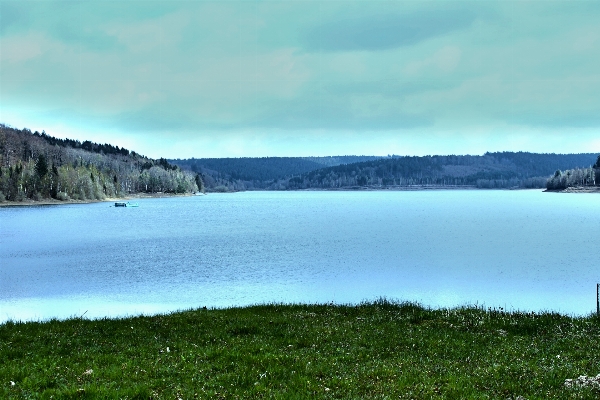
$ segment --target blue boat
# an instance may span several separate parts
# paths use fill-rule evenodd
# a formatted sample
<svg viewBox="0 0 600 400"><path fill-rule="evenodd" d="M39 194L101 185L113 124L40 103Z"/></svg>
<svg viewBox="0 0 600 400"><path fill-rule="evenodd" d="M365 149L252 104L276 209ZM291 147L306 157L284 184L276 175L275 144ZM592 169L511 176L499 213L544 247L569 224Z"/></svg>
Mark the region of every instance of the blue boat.
<svg viewBox="0 0 600 400"><path fill-rule="evenodd" d="M114 206L117 207L138 207L138 205L137 203L123 202L115 202Z"/></svg>

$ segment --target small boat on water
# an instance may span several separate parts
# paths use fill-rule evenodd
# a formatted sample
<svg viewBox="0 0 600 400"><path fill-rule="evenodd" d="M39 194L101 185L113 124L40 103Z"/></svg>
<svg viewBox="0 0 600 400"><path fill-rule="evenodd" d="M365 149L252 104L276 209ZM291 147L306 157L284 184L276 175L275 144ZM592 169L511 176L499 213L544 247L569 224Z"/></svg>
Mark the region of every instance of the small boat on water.
<svg viewBox="0 0 600 400"><path fill-rule="evenodd" d="M117 207L138 207L138 205L137 203L123 202L115 202L114 206Z"/></svg>

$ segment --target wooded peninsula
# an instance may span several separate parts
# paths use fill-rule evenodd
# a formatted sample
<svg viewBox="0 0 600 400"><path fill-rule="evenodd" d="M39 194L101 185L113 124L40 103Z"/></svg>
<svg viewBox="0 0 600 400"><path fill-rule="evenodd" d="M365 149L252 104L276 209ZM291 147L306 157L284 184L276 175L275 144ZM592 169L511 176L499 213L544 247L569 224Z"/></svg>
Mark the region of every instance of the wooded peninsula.
<svg viewBox="0 0 600 400"><path fill-rule="evenodd" d="M53 199L61 201L77 200L82 201L119 198L138 193L168 193L177 194L192 193L203 190L203 185L200 177L192 172L182 170L178 167L169 163L163 158L156 160L146 157L129 150L108 144L98 144L87 141L81 142L76 140L55 138L44 133L32 132L26 128L21 130L0 124L0 201L21 202L25 200L36 200Z"/></svg>

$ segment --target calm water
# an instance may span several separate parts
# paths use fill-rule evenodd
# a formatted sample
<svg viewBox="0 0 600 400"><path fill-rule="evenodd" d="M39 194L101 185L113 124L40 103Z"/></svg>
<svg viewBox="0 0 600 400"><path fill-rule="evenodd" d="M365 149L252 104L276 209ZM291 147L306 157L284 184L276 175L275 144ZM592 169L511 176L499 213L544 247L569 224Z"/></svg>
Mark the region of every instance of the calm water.
<svg viewBox="0 0 600 400"><path fill-rule="evenodd" d="M420 302L435 307L450 307L471 304L522 310L551 310L580 315L595 311L595 284L600 281L600 249L597 232L600 225L600 196L591 194L552 194L539 191L456 191L374 192L252 192L180 198L139 200L139 208L113 208L110 203L0 209L0 321L63 318L72 316L101 317L163 312L186 308L240 306L266 302L355 303L380 297Z"/></svg>

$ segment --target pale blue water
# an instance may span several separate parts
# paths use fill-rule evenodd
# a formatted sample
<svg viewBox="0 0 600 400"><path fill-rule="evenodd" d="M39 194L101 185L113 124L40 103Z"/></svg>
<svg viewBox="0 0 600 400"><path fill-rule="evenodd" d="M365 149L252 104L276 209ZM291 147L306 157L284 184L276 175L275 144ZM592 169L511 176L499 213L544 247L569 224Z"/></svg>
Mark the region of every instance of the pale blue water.
<svg viewBox="0 0 600 400"><path fill-rule="evenodd" d="M139 200L139 208L115 208L106 203L36 207L0 208L0 320L32 320L76 316L107 317L163 312L199 307L229 307L271 302L355 303L380 297L419 302L432 307L452 307L471 304L531 311L551 310L583 316L595 310L596 282L600 282L600 247L597 242L600 223L600 196L592 194L555 194L538 191L508 191L460 190L453 191L341 192L251 192L179 198Z"/></svg>

